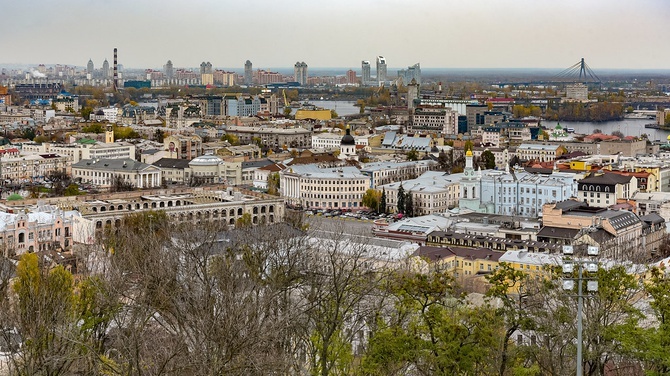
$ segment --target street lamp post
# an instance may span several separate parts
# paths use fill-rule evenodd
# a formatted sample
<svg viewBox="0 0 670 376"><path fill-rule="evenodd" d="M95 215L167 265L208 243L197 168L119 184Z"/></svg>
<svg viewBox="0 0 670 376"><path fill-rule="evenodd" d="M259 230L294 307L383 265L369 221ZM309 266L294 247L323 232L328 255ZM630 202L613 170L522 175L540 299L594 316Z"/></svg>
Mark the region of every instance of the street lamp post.
<svg viewBox="0 0 670 376"><path fill-rule="evenodd" d="M587 258L573 258L575 248L571 245L565 245L563 248L564 261L563 262L563 273L573 275L575 266L577 267L577 278L567 277L563 277L563 290L574 290L575 279L577 282L577 295L578 301L577 324L577 355L576 376L583 376L583 356L582 352L583 342L582 334L583 330L583 302L584 296L583 285L583 281L587 281L587 292L598 292L598 281L591 277L590 279L588 274L584 275L584 269L586 268L587 273L594 273L598 271L598 265L594 259L599 253L599 247L595 246L587 246Z"/></svg>

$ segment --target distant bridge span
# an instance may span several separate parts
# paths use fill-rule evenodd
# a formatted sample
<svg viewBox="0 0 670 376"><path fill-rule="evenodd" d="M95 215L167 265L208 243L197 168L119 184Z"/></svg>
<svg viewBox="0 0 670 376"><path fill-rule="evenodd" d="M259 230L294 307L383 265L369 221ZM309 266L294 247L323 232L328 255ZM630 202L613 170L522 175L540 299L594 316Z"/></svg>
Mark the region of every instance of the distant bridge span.
<svg viewBox="0 0 670 376"><path fill-rule="evenodd" d="M531 86L564 85L568 83L575 83L580 82L586 84L600 85L601 81L600 79L596 74L585 62L584 58L581 58L581 60L569 67L551 77L550 77L545 80L532 80L525 82L505 82L491 83L492 87L498 85L499 87L510 86Z"/></svg>

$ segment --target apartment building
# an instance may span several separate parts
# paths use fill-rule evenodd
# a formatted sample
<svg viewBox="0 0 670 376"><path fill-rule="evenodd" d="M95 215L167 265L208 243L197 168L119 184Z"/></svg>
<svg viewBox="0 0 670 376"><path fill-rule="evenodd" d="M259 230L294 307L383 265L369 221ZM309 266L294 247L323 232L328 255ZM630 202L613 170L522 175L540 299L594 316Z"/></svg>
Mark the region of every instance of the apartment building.
<svg viewBox="0 0 670 376"><path fill-rule="evenodd" d="M577 197L592 206L601 207L608 207L616 204L618 199L630 199L638 190L638 178L634 176L628 176L615 173L593 173L588 176L578 181L578 188Z"/></svg>

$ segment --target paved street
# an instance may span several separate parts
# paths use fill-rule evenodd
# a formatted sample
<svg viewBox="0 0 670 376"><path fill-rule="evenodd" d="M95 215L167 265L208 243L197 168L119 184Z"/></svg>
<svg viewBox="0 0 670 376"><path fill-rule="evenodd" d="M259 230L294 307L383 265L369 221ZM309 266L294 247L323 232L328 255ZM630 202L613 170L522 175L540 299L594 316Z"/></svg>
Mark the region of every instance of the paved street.
<svg viewBox="0 0 670 376"><path fill-rule="evenodd" d="M355 235L364 235L371 236L373 224L371 220L364 221L353 218L332 217L314 216L306 216L306 222L310 225L310 229L334 232L338 232Z"/></svg>

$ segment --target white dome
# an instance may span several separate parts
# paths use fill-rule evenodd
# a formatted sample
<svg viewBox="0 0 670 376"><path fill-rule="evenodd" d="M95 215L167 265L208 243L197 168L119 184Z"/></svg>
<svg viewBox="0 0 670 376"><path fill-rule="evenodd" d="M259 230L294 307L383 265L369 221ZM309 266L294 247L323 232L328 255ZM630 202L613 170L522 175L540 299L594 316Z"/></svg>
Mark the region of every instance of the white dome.
<svg viewBox="0 0 670 376"><path fill-rule="evenodd" d="M223 163L223 161L220 157L213 155L204 155L195 158L189 162L189 166L215 166L221 163Z"/></svg>

